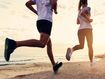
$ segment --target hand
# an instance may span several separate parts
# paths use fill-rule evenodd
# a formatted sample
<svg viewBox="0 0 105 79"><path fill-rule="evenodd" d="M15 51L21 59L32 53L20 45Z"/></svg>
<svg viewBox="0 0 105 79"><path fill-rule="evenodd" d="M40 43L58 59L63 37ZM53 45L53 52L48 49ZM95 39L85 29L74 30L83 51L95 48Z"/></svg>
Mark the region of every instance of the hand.
<svg viewBox="0 0 105 79"><path fill-rule="evenodd" d="M54 13L57 14L58 13L57 10L54 9Z"/></svg>

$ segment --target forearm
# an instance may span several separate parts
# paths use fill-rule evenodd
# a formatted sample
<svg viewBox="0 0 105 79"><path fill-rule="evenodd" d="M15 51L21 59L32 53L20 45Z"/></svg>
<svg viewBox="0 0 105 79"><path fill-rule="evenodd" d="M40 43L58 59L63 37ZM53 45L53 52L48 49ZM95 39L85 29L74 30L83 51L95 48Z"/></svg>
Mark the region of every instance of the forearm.
<svg viewBox="0 0 105 79"><path fill-rule="evenodd" d="M52 6L57 3L57 0L51 0L51 2Z"/></svg>
<svg viewBox="0 0 105 79"><path fill-rule="evenodd" d="M80 24L79 18L77 18L77 24Z"/></svg>
<svg viewBox="0 0 105 79"><path fill-rule="evenodd" d="M54 10L54 13L57 14L57 0L51 0L52 10Z"/></svg>
<svg viewBox="0 0 105 79"><path fill-rule="evenodd" d="M89 16L84 13L80 14L87 20L90 22L90 16Z"/></svg>
<svg viewBox="0 0 105 79"><path fill-rule="evenodd" d="M36 14L37 14L37 11L31 6L35 3L33 3L29 1L27 2L25 3L27 4L25 4L28 9L29 9Z"/></svg>

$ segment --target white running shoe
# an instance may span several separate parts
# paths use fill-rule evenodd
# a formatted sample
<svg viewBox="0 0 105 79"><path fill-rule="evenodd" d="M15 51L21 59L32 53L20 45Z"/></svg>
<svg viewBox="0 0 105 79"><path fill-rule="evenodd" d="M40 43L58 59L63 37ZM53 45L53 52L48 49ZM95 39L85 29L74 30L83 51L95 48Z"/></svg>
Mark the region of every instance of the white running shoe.
<svg viewBox="0 0 105 79"><path fill-rule="evenodd" d="M72 54L71 49L72 48L68 48L66 54L66 58L69 62Z"/></svg>
<svg viewBox="0 0 105 79"><path fill-rule="evenodd" d="M90 65L91 67L95 65L96 64L96 60L93 60L93 62L90 62Z"/></svg>

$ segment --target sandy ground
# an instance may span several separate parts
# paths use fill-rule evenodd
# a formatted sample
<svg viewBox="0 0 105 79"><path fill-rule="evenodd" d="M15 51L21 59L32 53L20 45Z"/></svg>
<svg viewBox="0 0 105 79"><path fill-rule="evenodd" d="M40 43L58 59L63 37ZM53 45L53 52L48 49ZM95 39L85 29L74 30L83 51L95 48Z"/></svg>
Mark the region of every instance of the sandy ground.
<svg viewBox="0 0 105 79"><path fill-rule="evenodd" d="M69 62L63 63L63 66L62 67L57 74L54 74L52 70L51 64L49 63L39 63L23 64L10 65L2 66L0 68L0 75L1 79L105 79L105 60L103 59L101 60L97 62L96 61L92 67L89 62Z"/></svg>
<svg viewBox="0 0 105 79"><path fill-rule="evenodd" d="M62 67L59 71L57 75L53 74L52 68L50 63L38 63L26 64L6 65L6 64L2 66L0 64L0 79L105 79L105 58L104 60L105 55L103 54L104 55L100 55L96 58L103 58L102 60L95 63L94 66L91 67L89 62L70 62L64 63ZM5 1L6 0L1 0L0 3L0 22L1 20L0 27L0 52L3 52L4 42L5 38L8 37L18 40L19 40L38 37L38 33L35 27L35 22L37 18L37 16L36 16L29 11L24 5L27 0L23 0L19 1L20 0L15 0L9 1L11 0ZM76 35L78 27L75 21L76 21L77 15L77 8L78 4L77 0L59 0L58 15L54 15L54 25L52 33L52 37L53 41L58 43L59 41L62 43L67 42L71 42L71 45L75 46L74 45L78 40ZM105 8L105 0L89 0L89 4L92 8L92 12L93 24L92 24L94 31L94 46L96 46L98 47L94 50L95 54L98 53L104 53L105 48L104 47L105 43L105 39L103 36L104 33L105 35L105 20L104 18L105 14L105 10L102 8ZM65 51L63 48L61 51L60 53L64 53L62 50ZM2 57L3 53L0 53L1 55ZM74 42L74 38L75 40L76 42ZM103 45L103 47L101 46L99 45ZM59 50L59 49L60 48L56 49ZM17 54L16 57L18 57ZM19 52L21 51L16 51ZM59 29L60 27L60 31ZM59 34L58 32L59 30Z"/></svg>

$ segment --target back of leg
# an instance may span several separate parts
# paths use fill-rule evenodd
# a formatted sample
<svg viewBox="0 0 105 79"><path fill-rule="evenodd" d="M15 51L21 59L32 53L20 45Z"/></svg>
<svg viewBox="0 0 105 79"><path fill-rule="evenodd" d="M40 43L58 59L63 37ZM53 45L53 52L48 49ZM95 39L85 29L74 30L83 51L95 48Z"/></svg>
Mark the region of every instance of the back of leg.
<svg viewBox="0 0 105 79"><path fill-rule="evenodd" d="M47 43L49 39L49 35L44 33L40 33L40 41L42 44L42 48L44 48Z"/></svg>
<svg viewBox="0 0 105 79"><path fill-rule="evenodd" d="M89 52L89 56L91 63L93 60L93 34L91 29L89 30L87 30L86 38L87 40L88 48Z"/></svg>
<svg viewBox="0 0 105 79"><path fill-rule="evenodd" d="M53 65L55 65L54 57L53 57L52 44L50 37L47 43L47 53L52 64Z"/></svg>
<svg viewBox="0 0 105 79"><path fill-rule="evenodd" d="M73 49L74 51L79 49L83 49L84 47L85 35L84 30L80 30L79 29L78 34L79 45L74 46Z"/></svg>

